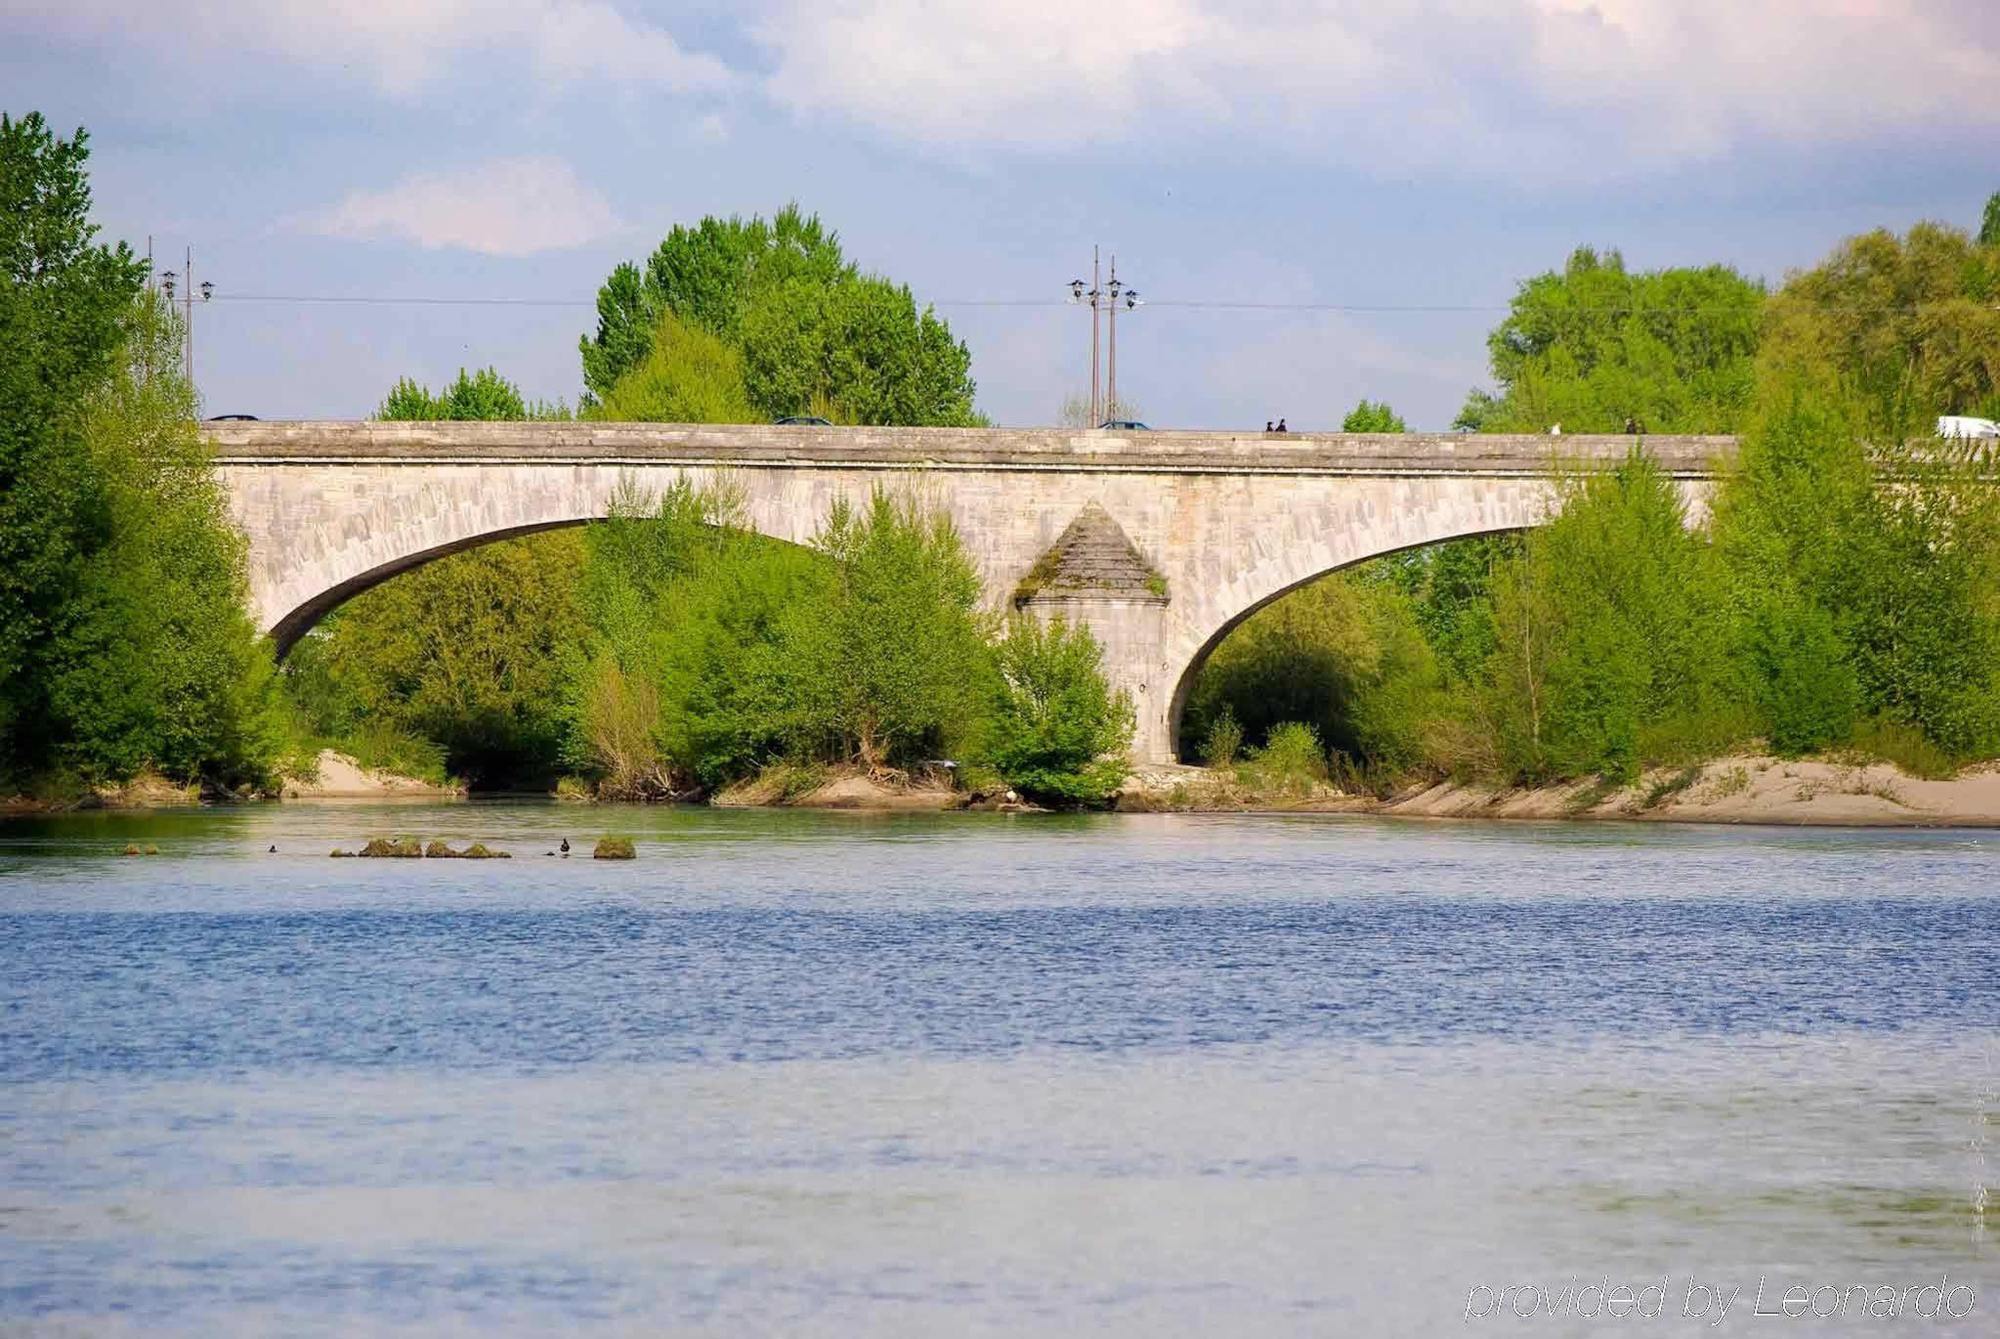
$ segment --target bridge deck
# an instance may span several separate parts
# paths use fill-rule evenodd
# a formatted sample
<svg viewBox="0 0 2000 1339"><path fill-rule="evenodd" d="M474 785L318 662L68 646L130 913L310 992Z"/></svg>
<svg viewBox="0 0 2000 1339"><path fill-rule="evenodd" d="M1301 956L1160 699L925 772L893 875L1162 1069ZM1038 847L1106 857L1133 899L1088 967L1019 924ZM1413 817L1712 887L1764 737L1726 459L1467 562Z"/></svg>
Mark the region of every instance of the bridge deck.
<svg viewBox="0 0 2000 1339"><path fill-rule="evenodd" d="M1734 437L1589 435L1228 433L1187 431L1125 432L1060 429L971 429L562 422L217 421L203 424L204 433L225 465L434 464L726 464L782 468L911 469L1201 474L1532 475L1559 465L1588 468L1616 463L1638 444L1675 477L1705 477L1736 448Z"/></svg>

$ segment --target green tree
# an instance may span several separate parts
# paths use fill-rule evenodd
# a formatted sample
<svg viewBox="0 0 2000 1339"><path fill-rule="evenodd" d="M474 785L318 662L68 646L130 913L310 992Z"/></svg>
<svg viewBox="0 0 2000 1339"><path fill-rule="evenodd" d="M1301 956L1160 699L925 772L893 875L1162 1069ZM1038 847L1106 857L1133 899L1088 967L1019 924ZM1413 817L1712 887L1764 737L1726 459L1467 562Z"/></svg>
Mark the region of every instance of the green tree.
<svg viewBox="0 0 2000 1339"><path fill-rule="evenodd" d="M1705 752L1742 734L1742 722L1729 711L1735 689L1721 576L1710 544L1685 528L1685 508L1671 480L1636 450L1618 469L1569 480L1564 508L1549 524L1528 534L1520 557L1502 566L1495 579L1495 641L1487 706L1502 767L1516 779L1538 781L1596 773L1621 781L1633 780L1642 764Z"/></svg>
<svg viewBox="0 0 2000 1339"><path fill-rule="evenodd" d="M1736 466L1716 499L1716 530L1758 695L1774 745L1791 752L1843 742L1858 714L1913 727L1954 759L1983 756L2000 747L2000 639L2000 502L1978 461L1867 443L1861 427L1876 411L1865 395L1846 397L1823 382L1800 380L1773 387L1770 406L1744 439Z"/></svg>
<svg viewBox="0 0 2000 1339"><path fill-rule="evenodd" d="M1601 254L1588 247L1575 250L1561 273L1546 273L1526 281L1488 342L1498 396L1475 391L1460 414L1459 425L1482 431L1541 432L1558 423L1567 431L1731 432L1750 407L1765 297L1763 286L1722 265L1632 274L1616 251Z"/></svg>
<svg viewBox="0 0 2000 1339"><path fill-rule="evenodd" d="M194 392L178 374L180 331L163 304L143 292L144 266L126 247L97 245L89 215L86 136L58 140L37 113L17 121L0 114L0 431L0 782L17 785L45 775L95 783L119 781L150 765L178 779L231 787L266 782L285 740L273 697L271 661L245 611L244 556L194 422Z"/></svg>
<svg viewBox="0 0 2000 1339"><path fill-rule="evenodd" d="M1978 238L1979 243L1984 246L2000 246L2000 190L1991 195L1986 203Z"/></svg>
<svg viewBox="0 0 2000 1339"><path fill-rule="evenodd" d="M1346 416L1342 424L1342 431L1352 433L1405 433L1409 430L1403 419L1397 415L1386 401L1378 403L1363 399Z"/></svg>
<svg viewBox="0 0 2000 1339"><path fill-rule="evenodd" d="M288 655L285 678L292 698L315 737L370 764L456 774L480 789L547 785L559 770L570 726L560 659L584 628L575 594L585 562L584 541L574 532L564 531L490 543L424 564L358 596L330 615ZM493 420L568 416L560 408L530 404L498 371L461 372L439 395L408 379L399 380L378 410L378 419Z"/></svg>
<svg viewBox="0 0 2000 1339"><path fill-rule="evenodd" d="M2000 244L1980 244L1958 229L1922 222L1900 238L1884 229L1846 240L1822 265L1792 276L1774 298L1761 363L1768 379L1816 378L1822 393L1846 398L1863 412L1858 427L1869 438L1888 442L1928 433L1939 414L2000 414Z"/></svg>
<svg viewBox="0 0 2000 1339"><path fill-rule="evenodd" d="M1335 573L1294 591L1251 615L1220 642L1199 670L1182 719L1181 752L1191 757L1221 718L1241 723L1242 739L1257 747L1268 743L1274 729L1291 722L1312 728L1315 739L1363 769L1427 771L1447 765L1434 748L1447 705L1437 660L1419 628L1410 598L1393 584L1358 573Z"/></svg>
<svg viewBox="0 0 2000 1339"><path fill-rule="evenodd" d="M646 354L605 391L601 402L590 414L600 419L676 423L748 423L761 419L745 390L741 355L737 348L713 333L667 312L660 317Z"/></svg>
<svg viewBox="0 0 2000 1339"><path fill-rule="evenodd" d="M71 622L86 559L110 540L110 505L85 439L79 404L89 390L114 374L136 299L144 283L144 264L124 246L97 245L87 176L88 136L80 128L70 140L57 139L38 112L16 120L0 112L0 351L0 547L0 769L17 775L48 766L62 737L62 723L49 712L49 682L62 669L55 647Z"/></svg>
<svg viewBox="0 0 2000 1339"><path fill-rule="evenodd" d="M565 405L525 401L516 385L490 367L473 373L461 368L455 380L435 396L426 387L408 378L399 379L374 415L378 420L396 421L560 420L570 417Z"/></svg>
<svg viewBox="0 0 2000 1339"><path fill-rule="evenodd" d="M598 294L598 331L580 342L585 382L591 395L601 398L644 361L665 316L714 336L741 353L746 392L761 416L777 417L831 407L834 417L862 423L966 425L975 422L969 351L929 309L919 311L908 289L860 272L843 254L837 236L790 205L772 220L706 217L696 227L675 227L642 269L629 263L616 268Z"/></svg>
<svg viewBox="0 0 2000 1339"><path fill-rule="evenodd" d="M990 696L989 618L980 611L981 582L949 517L912 498L877 492L862 506L836 501L814 544L833 563L831 585L821 598L794 608L784 627L778 693L791 717L787 731L797 748L814 756L851 759L872 770L947 754L973 737Z"/></svg>
<svg viewBox="0 0 2000 1339"><path fill-rule="evenodd" d="M1033 799L1073 803L1098 803L1112 796L1129 773L1128 752L1136 719L1129 695L1111 690L1101 671L1102 649L1086 625L1071 626L1059 615L1045 625L1031 616L1016 617L995 649L996 693L986 729L985 757L1011 787Z"/></svg>

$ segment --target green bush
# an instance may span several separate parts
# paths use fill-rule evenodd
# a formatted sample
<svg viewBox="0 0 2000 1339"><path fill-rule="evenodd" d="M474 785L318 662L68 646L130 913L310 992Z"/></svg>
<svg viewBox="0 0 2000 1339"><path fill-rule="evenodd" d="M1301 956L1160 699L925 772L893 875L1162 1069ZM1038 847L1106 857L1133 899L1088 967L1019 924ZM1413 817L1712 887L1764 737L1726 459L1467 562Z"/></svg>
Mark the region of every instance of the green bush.
<svg viewBox="0 0 2000 1339"><path fill-rule="evenodd" d="M1250 757L1238 770L1240 779L1247 785L1265 792L1296 796L1308 795L1329 782L1327 754L1317 732L1311 725L1299 722L1284 722L1273 728L1264 746L1252 751Z"/></svg>
<svg viewBox="0 0 2000 1339"><path fill-rule="evenodd" d="M603 860L630 860L636 858L635 843L628 837L606 836L597 842L593 850L593 858Z"/></svg>
<svg viewBox="0 0 2000 1339"><path fill-rule="evenodd" d="M1111 690L1101 671L1101 647L1085 625L1070 625L1060 614L1045 624L1031 616L1016 617L995 649L997 681L982 754L1013 790L1040 802L1099 803L1113 795L1129 773L1128 752L1136 718L1128 695Z"/></svg>
<svg viewBox="0 0 2000 1339"><path fill-rule="evenodd" d="M1218 710L1212 714L1205 732L1200 755L1206 766L1213 768L1226 768L1234 764L1242 747L1243 732L1230 704L1224 701Z"/></svg>

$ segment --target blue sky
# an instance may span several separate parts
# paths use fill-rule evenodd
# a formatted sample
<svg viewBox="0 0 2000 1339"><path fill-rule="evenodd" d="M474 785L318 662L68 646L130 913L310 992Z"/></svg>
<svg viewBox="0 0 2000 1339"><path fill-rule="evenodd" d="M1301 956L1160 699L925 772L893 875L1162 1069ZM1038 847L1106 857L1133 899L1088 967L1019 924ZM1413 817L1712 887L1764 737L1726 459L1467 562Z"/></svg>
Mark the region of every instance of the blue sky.
<svg viewBox="0 0 2000 1339"><path fill-rule="evenodd" d="M1334 426L1359 397L1391 400L1417 428L1442 428L1486 371L1483 338L1518 283L1584 243L1620 248L1634 267L1723 261L1776 281L1857 230L1934 218L1971 226L2000 179L2000 5L1990 0L1199 0L802 0L664 5L597 0L182 0L16 0L0 20L0 84L7 109L91 130L98 218L108 234L153 244L166 269L190 246L220 297L197 316L199 379L209 412L360 417L405 373L436 384L464 365L496 365L533 396L575 398L591 298L613 263L645 254L674 222L800 203L835 227L860 263L908 283L972 345L981 406L1003 424L1047 423L1087 380L1088 320L1060 299L1098 242L1151 302L1120 327L1120 387L1157 426ZM553 305L471 306L263 301L268 297L517 298Z"/></svg>

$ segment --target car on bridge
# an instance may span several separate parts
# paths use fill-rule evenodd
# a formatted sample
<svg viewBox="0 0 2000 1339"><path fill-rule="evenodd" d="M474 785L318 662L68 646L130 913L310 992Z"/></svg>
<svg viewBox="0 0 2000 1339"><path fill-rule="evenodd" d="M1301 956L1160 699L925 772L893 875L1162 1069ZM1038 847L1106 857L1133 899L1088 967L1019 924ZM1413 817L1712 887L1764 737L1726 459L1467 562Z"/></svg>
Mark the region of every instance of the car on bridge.
<svg viewBox="0 0 2000 1339"><path fill-rule="evenodd" d="M1973 439L2000 439L2000 423L1987 419L1968 416L1942 416L1937 421L1936 435L1946 438Z"/></svg>
<svg viewBox="0 0 2000 1339"><path fill-rule="evenodd" d="M1149 425L1143 422L1127 419L1109 419L1099 424L1099 430L1138 431L1150 431Z"/></svg>
<svg viewBox="0 0 2000 1339"><path fill-rule="evenodd" d="M789 415L774 420L775 425L784 426L834 426L831 421L823 417L815 415Z"/></svg>

